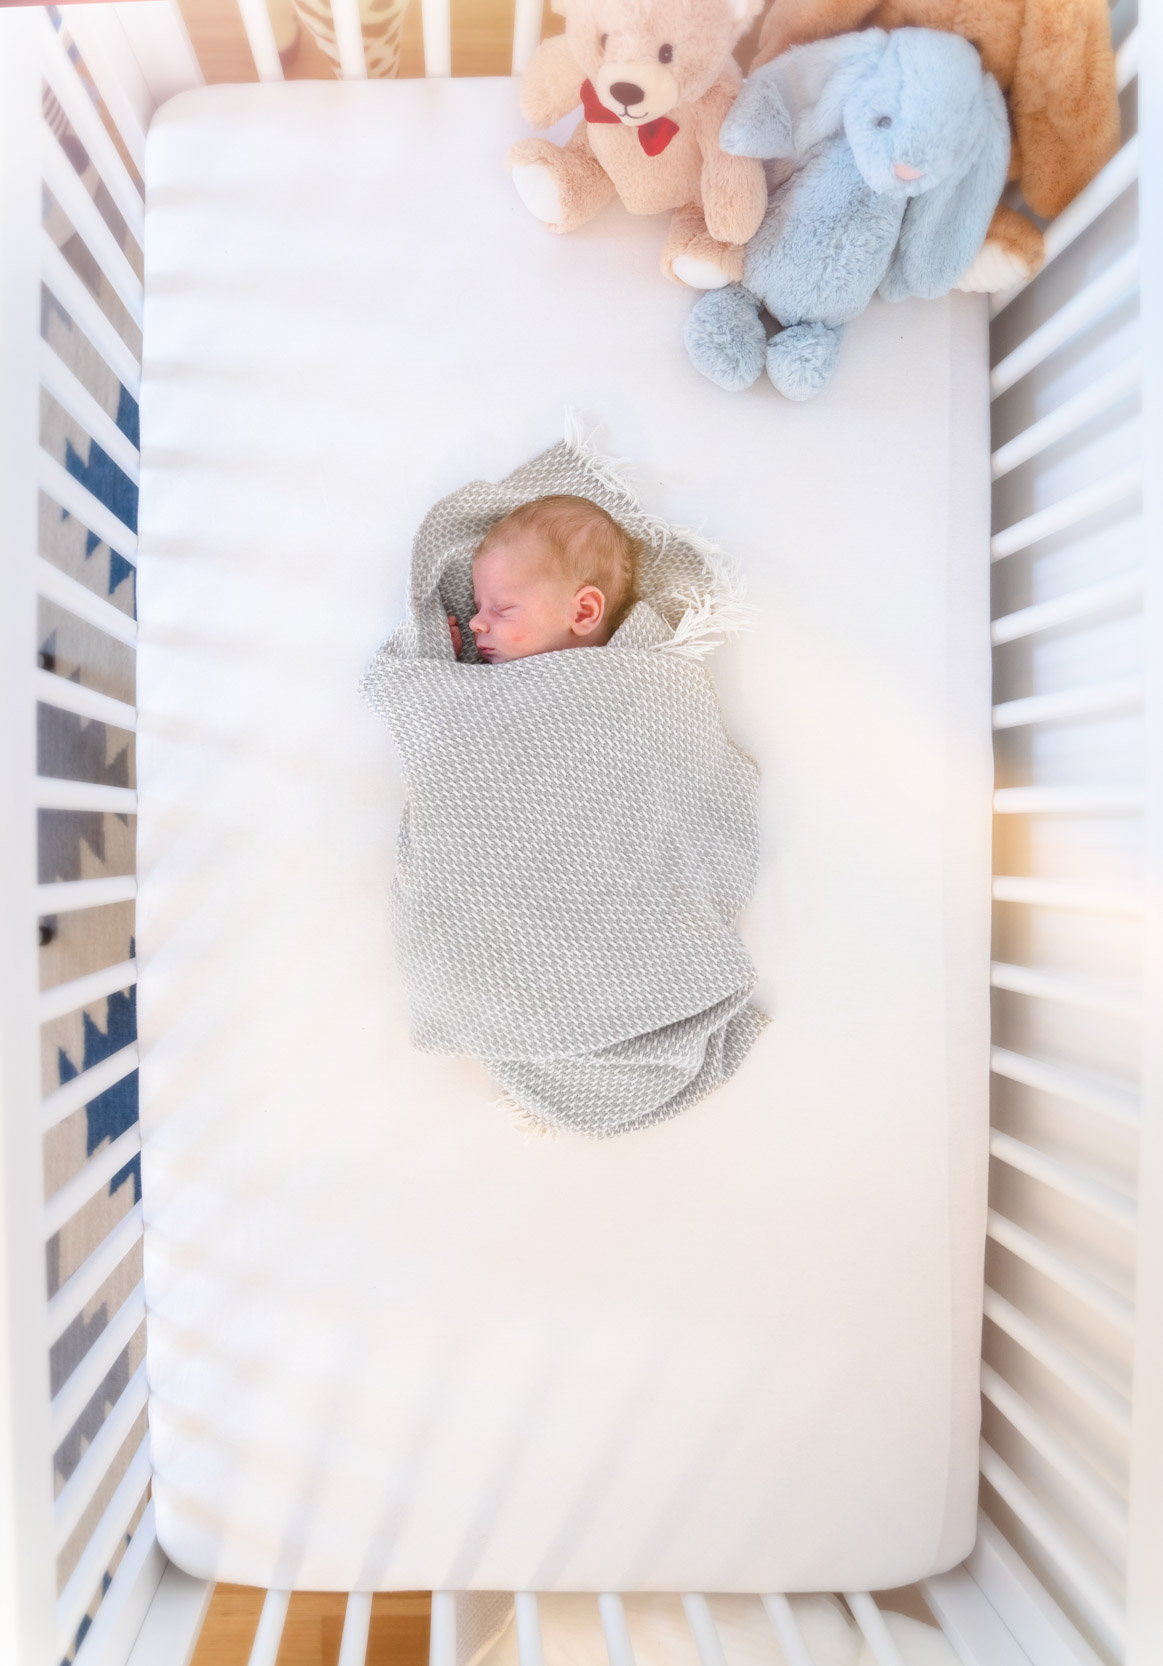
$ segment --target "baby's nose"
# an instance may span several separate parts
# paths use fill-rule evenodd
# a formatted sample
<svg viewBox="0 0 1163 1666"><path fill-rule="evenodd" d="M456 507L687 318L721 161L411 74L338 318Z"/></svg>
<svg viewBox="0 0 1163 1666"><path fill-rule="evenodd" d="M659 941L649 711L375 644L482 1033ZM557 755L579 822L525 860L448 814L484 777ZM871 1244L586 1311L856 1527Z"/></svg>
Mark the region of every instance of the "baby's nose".
<svg viewBox="0 0 1163 1666"><path fill-rule="evenodd" d="M923 176L923 170L918 170L906 164L898 163L893 170L896 177L906 182L915 181Z"/></svg>
<svg viewBox="0 0 1163 1666"><path fill-rule="evenodd" d="M469 621L469 630L476 633L482 632L485 628L485 624L482 616L478 613L473 616Z"/></svg>

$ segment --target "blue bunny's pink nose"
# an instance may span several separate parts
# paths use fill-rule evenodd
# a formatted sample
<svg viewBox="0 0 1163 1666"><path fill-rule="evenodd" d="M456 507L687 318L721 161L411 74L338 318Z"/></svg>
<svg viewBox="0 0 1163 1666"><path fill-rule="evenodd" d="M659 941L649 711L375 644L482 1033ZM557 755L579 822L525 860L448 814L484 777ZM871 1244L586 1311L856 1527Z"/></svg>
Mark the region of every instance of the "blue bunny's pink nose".
<svg viewBox="0 0 1163 1666"><path fill-rule="evenodd" d="M900 180L908 182L915 181L923 176L923 170L918 170L906 164L901 163L894 166L893 172Z"/></svg>

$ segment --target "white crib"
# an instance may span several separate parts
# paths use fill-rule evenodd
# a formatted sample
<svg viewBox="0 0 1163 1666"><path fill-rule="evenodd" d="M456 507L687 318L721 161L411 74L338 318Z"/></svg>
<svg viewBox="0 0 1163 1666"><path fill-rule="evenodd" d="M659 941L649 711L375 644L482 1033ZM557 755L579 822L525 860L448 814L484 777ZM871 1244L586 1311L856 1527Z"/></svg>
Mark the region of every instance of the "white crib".
<svg viewBox="0 0 1163 1666"><path fill-rule="evenodd" d="M964 1666L1157 1666L1163 1644L1163 7L1120 0L1112 14L1123 106L1123 149L1047 233L1047 265L1032 285L993 300L994 726L997 733L993 1075L995 1104L986 1289L979 1539L964 1566L925 1581L919 1593ZM8 10L0 18L0 517L6 554L3 647L0 1075L4 1222L0 1322L0 1660L13 1666L183 1666L196 1644L212 1588L169 1565L154 1534L142 1340L141 1202L127 1208L45 1299L44 1246L112 1180L131 1177L141 1138L131 1115L96 1142L84 1166L56 1185L43 1141L62 1120L133 1079L139 1059L134 1037L44 1094L40 1059L57 1023L94 1001L133 989L133 960L93 966L40 990L32 924L133 903L134 873L38 880L37 815L133 816L135 788L36 762L37 708L133 733L134 617L40 552L37 517L63 511L132 565L135 512L59 462L38 438L38 400L48 396L133 483L139 477L133 422L112 419L37 328L42 284L133 401L140 387L141 272L111 232L109 207L141 245L144 136L157 105L202 78L172 0ZM38 603L113 656L123 695L36 661ZM125 315L118 329L41 223L45 188ZM427 75L451 74L449 0L422 0ZM260 80L282 76L264 0L239 0ZM879 1666L901 1666L874 1596L851 1591L846 1598ZM348 1599L339 1666L359 1666L366 1652L372 1595L354 1591ZM332 0L344 76L364 76L356 0ZM290 1593L268 1592L250 1666L275 1662ZM788 1661L813 1666L785 1596L760 1593ZM431 1663L455 1666L454 1593L433 1594ZM619 1597L606 1592L600 1606L611 1666L631 1666L633 1655ZM682 1596L702 1666L724 1666L704 1597ZM537 1594L516 1593L521 1666L542 1663ZM512 67L519 72L540 36L541 5L516 0ZM99 1414L54 1498L54 1456L98 1394ZM120 1302L90 1334L77 1321L110 1280ZM83 179L61 139L72 130L94 173Z"/></svg>

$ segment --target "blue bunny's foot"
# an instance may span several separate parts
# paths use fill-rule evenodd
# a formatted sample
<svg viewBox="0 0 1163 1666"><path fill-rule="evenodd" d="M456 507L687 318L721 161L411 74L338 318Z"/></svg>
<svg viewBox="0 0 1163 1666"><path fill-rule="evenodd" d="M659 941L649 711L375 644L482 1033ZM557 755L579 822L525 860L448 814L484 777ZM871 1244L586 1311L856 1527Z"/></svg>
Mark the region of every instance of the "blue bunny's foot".
<svg viewBox="0 0 1163 1666"><path fill-rule="evenodd" d="M739 391L753 385L763 371L766 349L766 337L755 298L739 284L706 292L697 301L688 318L683 337L692 364L713 383L729 391Z"/></svg>
<svg viewBox="0 0 1163 1666"><path fill-rule="evenodd" d="M768 374L776 389L787 398L796 401L804 401L817 395L832 377L843 335L843 326L833 327L814 322L792 325L773 337L767 347L766 357Z"/></svg>

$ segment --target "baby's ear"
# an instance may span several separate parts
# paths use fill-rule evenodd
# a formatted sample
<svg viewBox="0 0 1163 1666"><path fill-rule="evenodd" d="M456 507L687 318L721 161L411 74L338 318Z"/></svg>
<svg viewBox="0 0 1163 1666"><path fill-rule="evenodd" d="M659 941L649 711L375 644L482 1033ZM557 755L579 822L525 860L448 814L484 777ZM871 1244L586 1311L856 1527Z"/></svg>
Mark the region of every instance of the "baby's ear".
<svg viewBox="0 0 1163 1666"><path fill-rule="evenodd" d="M585 638L592 635L600 626L605 616L606 609L605 596L598 586L588 585L578 590L574 599L574 614L571 628L575 634Z"/></svg>

